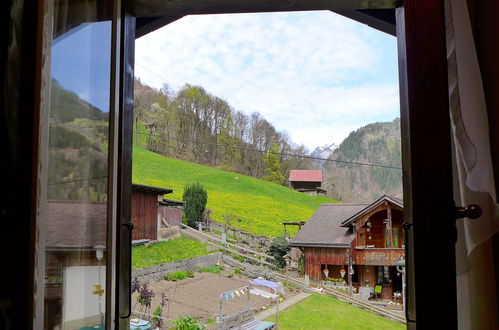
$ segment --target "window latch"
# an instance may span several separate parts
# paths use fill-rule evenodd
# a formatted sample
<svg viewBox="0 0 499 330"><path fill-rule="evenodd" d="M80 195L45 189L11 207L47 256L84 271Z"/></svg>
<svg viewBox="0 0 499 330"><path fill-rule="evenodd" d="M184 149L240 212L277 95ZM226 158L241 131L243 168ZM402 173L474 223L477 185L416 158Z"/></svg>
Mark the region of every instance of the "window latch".
<svg viewBox="0 0 499 330"><path fill-rule="evenodd" d="M454 216L456 220L461 218L478 219L482 214L482 210L480 206L476 204L471 204L465 207L461 207L455 206L454 209Z"/></svg>
<svg viewBox="0 0 499 330"><path fill-rule="evenodd" d="M128 231L133 231L134 227L134 224L131 222L127 222L129 223L123 223L122 226L126 227L126 228L130 230Z"/></svg>

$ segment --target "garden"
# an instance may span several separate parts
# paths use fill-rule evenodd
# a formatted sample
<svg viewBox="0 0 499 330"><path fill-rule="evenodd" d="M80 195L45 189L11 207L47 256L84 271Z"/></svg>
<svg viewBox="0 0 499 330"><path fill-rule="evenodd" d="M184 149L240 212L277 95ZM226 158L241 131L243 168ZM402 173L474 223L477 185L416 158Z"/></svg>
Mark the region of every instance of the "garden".
<svg viewBox="0 0 499 330"><path fill-rule="evenodd" d="M201 268L197 271L178 271L165 273L163 279L156 282L144 283L134 280L132 284L134 318L138 318L150 321L153 326L162 329L176 328L181 329L194 329L215 328L216 317L220 311L220 295L224 292L231 291L248 285L250 278L244 275L242 270L225 265ZM248 308L248 301L256 312L269 308L272 304L271 300L258 296L245 294L241 292L229 297L223 301L223 313L227 315L234 314ZM288 287L286 299L299 291ZM197 324L192 327L188 326L184 327L177 324L179 322Z"/></svg>

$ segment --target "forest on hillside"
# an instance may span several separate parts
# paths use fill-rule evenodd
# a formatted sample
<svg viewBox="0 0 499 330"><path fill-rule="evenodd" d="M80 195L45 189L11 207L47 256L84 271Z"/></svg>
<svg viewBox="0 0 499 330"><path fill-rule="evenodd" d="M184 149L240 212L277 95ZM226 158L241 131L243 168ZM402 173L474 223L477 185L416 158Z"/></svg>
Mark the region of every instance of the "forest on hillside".
<svg viewBox="0 0 499 330"><path fill-rule="evenodd" d="M294 143L286 132L280 132L268 121L257 113L247 115L231 106L227 101L209 93L203 87L187 85L175 92L166 87L158 91L135 80L134 143L161 155L244 174L288 186L287 180L290 169L322 169L324 173L323 188L327 190L328 197L344 201L371 201L384 194L402 197L402 171L398 169L355 165L344 162L374 163L397 167L401 167L400 121L370 124L352 132L336 149L325 154L329 161L324 161L305 158L311 155L304 146ZM52 84L50 121L48 181L48 199L78 199L102 201L106 199L108 114L86 102L74 93L65 89L54 80Z"/></svg>
<svg viewBox="0 0 499 330"><path fill-rule="evenodd" d="M370 124L353 131L349 135L330 156L330 160L336 160L385 165L389 167L366 166L349 164L337 162L324 162L323 169L325 176L325 187L328 191L329 197L348 202L371 202L384 194L396 197L402 197L401 143L400 126L400 119L398 118L391 122L377 123Z"/></svg>
<svg viewBox="0 0 499 330"><path fill-rule="evenodd" d="M234 108L225 100L206 91L203 87L186 84L179 90L175 92L166 86L158 91L136 80L135 85L134 144L139 145L159 154L200 164L207 165L264 179L284 185L291 169L306 169L311 167L310 160L298 157L309 153L305 147L294 143L286 132L280 132L259 113L246 114ZM271 149L278 157L270 157L266 153ZM288 156L287 154L299 156Z"/></svg>
<svg viewBox="0 0 499 330"><path fill-rule="evenodd" d="M104 112L81 99L78 95L63 88L57 81L53 80L51 86L51 98L49 142L47 199L52 200L81 200L104 201L107 197L107 161L108 113Z"/></svg>

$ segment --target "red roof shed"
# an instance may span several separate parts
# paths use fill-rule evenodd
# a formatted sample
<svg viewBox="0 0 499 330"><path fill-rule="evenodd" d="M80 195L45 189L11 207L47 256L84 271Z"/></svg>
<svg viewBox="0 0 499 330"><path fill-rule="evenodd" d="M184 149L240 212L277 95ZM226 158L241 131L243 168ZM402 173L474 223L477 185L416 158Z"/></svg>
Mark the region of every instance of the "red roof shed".
<svg viewBox="0 0 499 330"><path fill-rule="evenodd" d="M322 171L323 170L292 170L290 171L289 180L291 182L318 182L322 183L323 176Z"/></svg>

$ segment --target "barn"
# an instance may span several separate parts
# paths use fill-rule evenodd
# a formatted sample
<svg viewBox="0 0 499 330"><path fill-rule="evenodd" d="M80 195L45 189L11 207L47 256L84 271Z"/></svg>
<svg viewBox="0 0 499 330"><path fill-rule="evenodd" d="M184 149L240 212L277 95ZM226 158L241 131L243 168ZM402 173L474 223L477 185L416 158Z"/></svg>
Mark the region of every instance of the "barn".
<svg viewBox="0 0 499 330"><path fill-rule="evenodd" d="M291 170L289 176L289 180L291 187L295 190L311 195L317 195L326 196L326 190L321 188L323 179L323 174L322 170Z"/></svg>

